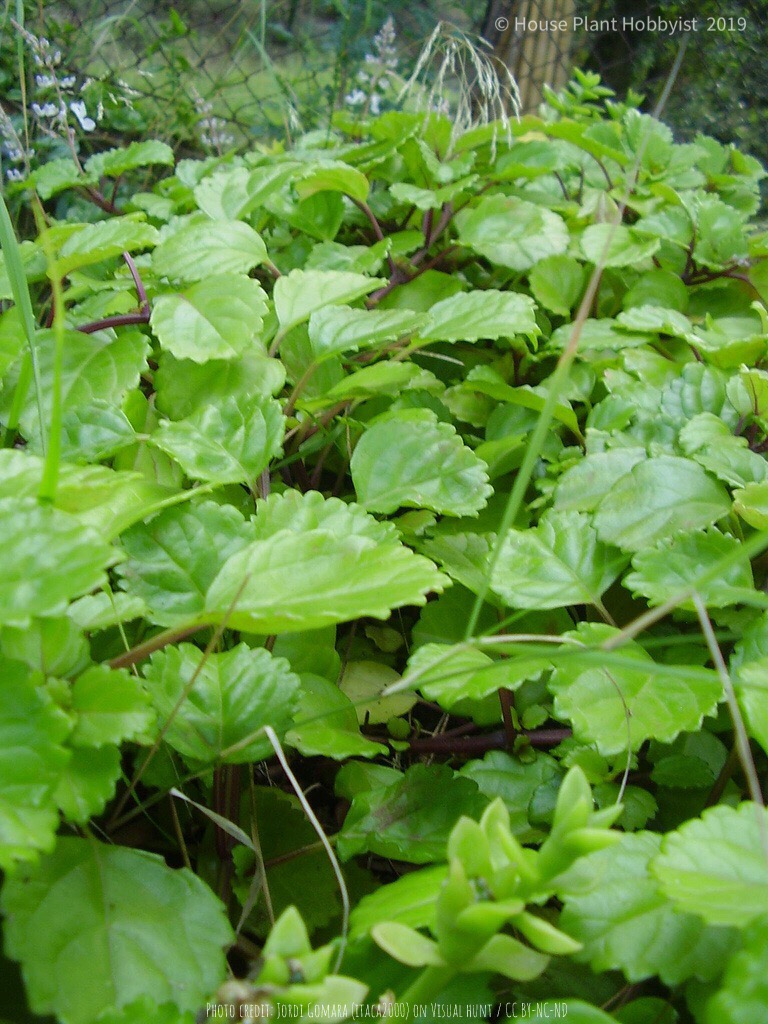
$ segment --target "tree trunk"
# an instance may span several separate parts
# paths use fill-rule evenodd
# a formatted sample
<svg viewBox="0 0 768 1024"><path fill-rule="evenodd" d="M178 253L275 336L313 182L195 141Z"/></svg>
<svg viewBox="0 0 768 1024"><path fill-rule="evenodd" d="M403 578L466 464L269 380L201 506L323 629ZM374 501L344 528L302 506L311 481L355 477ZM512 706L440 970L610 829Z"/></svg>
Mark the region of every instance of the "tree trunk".
<svg viewBox="0 0 768 1024"><path fill-rule="evenodd" d="M556 90L562 89L570 77L575 0L489 0L481 33L492 45L495 56L508 67L516 79L520 92L523 113L534 113L543 99L543 88L545 84Z"/></svg>

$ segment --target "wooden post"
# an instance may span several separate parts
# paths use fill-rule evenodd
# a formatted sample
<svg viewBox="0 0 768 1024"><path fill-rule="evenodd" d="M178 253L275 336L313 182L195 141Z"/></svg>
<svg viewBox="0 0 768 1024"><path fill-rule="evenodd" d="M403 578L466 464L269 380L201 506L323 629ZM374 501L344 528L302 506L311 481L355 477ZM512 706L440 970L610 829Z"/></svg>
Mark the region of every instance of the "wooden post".
<svg viewBox="0 0 768 1024"><path fill-rule="evenodd" d="M575 0L490 0L481 34L493 45L495 55L510 69L516 80L520 91L523 113L535 113L543 98L543 86L547 85L556 90L562 89L570 77ZM558 27L549 28L552 23Z"/></svg>

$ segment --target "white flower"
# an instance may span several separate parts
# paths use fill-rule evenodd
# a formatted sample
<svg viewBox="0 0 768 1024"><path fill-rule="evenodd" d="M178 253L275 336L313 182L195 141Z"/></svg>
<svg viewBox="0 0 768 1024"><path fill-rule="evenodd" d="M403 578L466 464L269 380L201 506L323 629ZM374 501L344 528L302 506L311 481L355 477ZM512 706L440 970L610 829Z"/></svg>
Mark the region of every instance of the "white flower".
<svg viewBox="0 0 768 1024"><path fill-rule="evenodd" d="M55 81L53 77L49 75L37 74L35 76L35 82L38 88L44 89L52 87Z"/></svg>
<svg viewBox="0 0 768 1024"><path fill-rule="evenodd" d="M71 90L74 86L77 78L73 75L69 75L62 78L60 84L62 89L67 90Z"/></svg>
<svg viewBox="0 0 768 1024"><path fill-rule="evenodd" d="M6 172L7 180L14 181L23 181L25 177L24 173L20 170L13 168L9 168Z"/></svg>
<svg viewBox="0 0 768 1024"><path fill-rule="evenodd" d="M60 112L58 106L54 103L49 102L42 105L34 102L31 106L33 113L39 118L54 118L58 116Z"/></svg>
<svg viewBox="0 0 768 1024"><path fill-rule="evenodd" d="M88 116L86 106L82 100L70 102L69 108L76 117L81 127L85 131L92 131L96 126L96 122Z"/></svg>
<svg viewBox="0 0 768 1024"><path fill-rule="evenodd" d="M354 89L353 91L345 96L345 103L349 106L360 106L366 101L366 95L364 91L360 89Z"/></svg>
<svg viewBox="0 0 768 1024"><path fill-rule="evenodd" d="M370 100L370 111L374 116L380 114L380 108L381 96L377 93L372 93Z"/></svg>

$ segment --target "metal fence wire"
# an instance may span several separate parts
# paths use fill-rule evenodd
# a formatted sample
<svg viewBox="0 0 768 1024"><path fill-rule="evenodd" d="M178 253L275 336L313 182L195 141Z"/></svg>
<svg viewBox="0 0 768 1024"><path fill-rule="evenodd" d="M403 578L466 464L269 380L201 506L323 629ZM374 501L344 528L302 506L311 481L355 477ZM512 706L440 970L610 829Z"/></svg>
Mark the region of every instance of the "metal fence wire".
<svg viewBox="0 0 768 1024"><path fill-rule="evenodd" d="M175 6L156 0L27 0L26 26L60 48L68 71L96 79L124 104L123 116L110 119L110 127L124 137L154 135L183 148L185 143L215 150L328 124L335 108L380 102L371 86L370 64L383 60L401 83L414 67L423 43L441 19L467 32L481 33L517 78L524 111L535 111L541 102L543 84L562 89L574 65L598 71L605 82L622 95L630 86L646 94L648 108L657 98L677 54L681 33L668 28L674 19L697 19L665 116L685 140L700 130L740 143L766 160L768 149L761 126L768 111L768 13L766 0L733 0L725 18L715 0L656 3L646 0L431 0L414 4L359 0L190 0ZM5 67L14 44L6 7ZM381 42L384 24L389 24L389 35Z"/></svg>

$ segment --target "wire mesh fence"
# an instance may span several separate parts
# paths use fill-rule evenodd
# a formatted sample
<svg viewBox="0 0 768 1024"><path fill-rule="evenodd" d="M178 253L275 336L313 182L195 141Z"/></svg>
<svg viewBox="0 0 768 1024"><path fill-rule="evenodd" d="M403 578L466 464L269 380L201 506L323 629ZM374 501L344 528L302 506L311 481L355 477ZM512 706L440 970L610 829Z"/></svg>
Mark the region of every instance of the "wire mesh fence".
<svg viewBox="0 0 768 1024"><path fill-rule="evenodd" d="M716 0L653 3L649 0L435 0L415 4L357 0L194 0L175 6L155 0L27 0L26 27L61 48L67 68L81 78L94 78L121 108L107 126L123 136L153 135L183 147L219 149L326 125L337 107L372 102L370 64L376 62L376 38L391 15L395 34L391 44L390 70L404 81L416 63L421 47L439 20L451 21L464 31L481 34L518 81L524 113L538 109L545 84L557 89L566 84L573 65L596 70L621 95L630 87L643 92L652 106L678 53L685 23L695 22L665 116L685 139L702 130L739 143L766 159L768 148L761 127L768 109L768 67L763 57L768 43L768 12L765 0L734 0L725 18ZM11 66L14 35L6 12L3 67Z"/></svg>
<svg viewBox="0 0 768 1024"><path fill-rule="evenodd" d="M356 78L372 51L374 38L389 17L389 5L375 2L318 2L314 0L279 0L270 3L251 0L193 0L176 8L151 0L51 0L27 12L27 28L54 41L65 53L68 70L102 81L136 107L157 136L177 140L198 136L204 142L238 143L328 123L333 110L355 91ZM415 63L422 44L439 20L446 18L469 30L477 23L481 3L456 5L431 2L398 6L396 23L398 68L405 76Z"/></svg>

